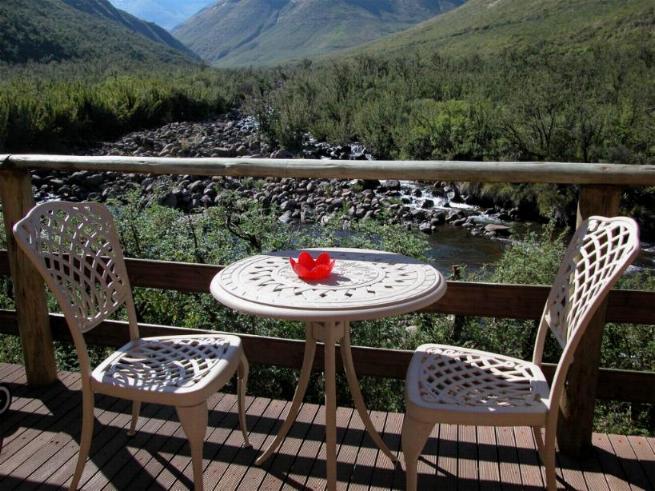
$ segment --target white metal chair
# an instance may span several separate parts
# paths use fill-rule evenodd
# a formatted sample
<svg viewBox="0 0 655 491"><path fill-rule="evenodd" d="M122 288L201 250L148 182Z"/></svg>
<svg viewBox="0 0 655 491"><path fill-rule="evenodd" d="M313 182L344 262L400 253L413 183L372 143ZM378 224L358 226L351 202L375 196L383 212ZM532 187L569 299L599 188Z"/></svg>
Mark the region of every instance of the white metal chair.
<svg viewBox="0 0 655 491"><path fill-rule="evenodd" d="M568 370L573 360L575 351L592 317L622 273L639 253L638 226L632 219L621 217L613 218L591 217L582 223L570 243L544 309L531 362L487 352L445 345L428 344L418 347L408 369L406 381L406 411L402 431L402 447L406 464L406 486L409 491L417 488L417 461L434 425L438 423L493 426L532 426L546 473L546 483L549 490L556 490L555 451L558 409ZM546 338L549 329L563 349L550 388L540 367Z"/></svg>
<svg viewBox="0 0 655 491"><path fill-rule="evenodd" d="M237 373L239 420L245 443L249 446L245 422L244 401L248 372L248 363L238 337L222 334L140 338L133 298L122 251L111 214L104 205L93 203L50 202L36 206L13 229L18 244L41 274L56 298L69 326L79 360L83 395L83 420L78 461L70 488L77 489L91 445L94 421L94 394L101 393L133 401L130 434L134 433L142 401L175 406L179 419L190 444L195 488L203 489L202 463L204 438L208 420L207 398L222 387ZM127 312L131 341L115 352L92 371L84 335L123 307Z"/></svg>

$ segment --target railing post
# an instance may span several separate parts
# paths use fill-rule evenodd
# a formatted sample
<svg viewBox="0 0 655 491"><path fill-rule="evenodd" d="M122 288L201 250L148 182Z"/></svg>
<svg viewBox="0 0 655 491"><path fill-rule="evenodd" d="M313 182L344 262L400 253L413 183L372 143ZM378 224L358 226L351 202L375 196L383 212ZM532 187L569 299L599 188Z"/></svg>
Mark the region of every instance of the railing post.
<svg viewBox="0 0 655 491"><path fill-rule="evenodd" d="M12 231L14 224L24 216L34 205L30 175L29 171L2 170L0 174L0 194L3 206L3 213L9 258L17 316L28 384L33 385L44 385L52 383L57 380L57 375L52 336L50 329L44 284L42 278L34 268L25 254L17 248Z"/></svg>
<svg viewBox="0 0 655 491"><path fill-rule="evenodd" d="M564 395L561 402L558 432L558 444L563 453L573 456L580 456L590 449L593 426L593 419L596 397L603 332L605 321L607 302L603 302L592 320L575 354L575 358L569 372ZM578 206L577 225L590 216L594 215L607 216L614 216L618 214L622 188L616 186L596 185L588 185L581 188Z"/></svg>

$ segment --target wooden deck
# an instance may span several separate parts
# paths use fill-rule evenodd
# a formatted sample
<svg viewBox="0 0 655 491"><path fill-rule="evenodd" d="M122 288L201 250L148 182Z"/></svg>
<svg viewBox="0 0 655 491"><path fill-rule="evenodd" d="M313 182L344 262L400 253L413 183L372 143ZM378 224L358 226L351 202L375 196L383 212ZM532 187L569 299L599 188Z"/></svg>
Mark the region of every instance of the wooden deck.
<svg viewBox="0 0 655 491"><path fill-rule="evenodd" d="M259 452L272 438L290 402L248 397L248 423L253 449L243 448L237 421L235 396L228 394L218 394L210 400L209 428L205 445L205 484L207 489L323 489L324 485L323 411L315 404L305 404L295 425L278 453L262 468L255 466L254 461ZM81 408L78 373L60 373L61 383L44 389L27 389L23 367L0 363L0 381L9 385L14 395L11 410L1 417L0 429L4 442L0 457L0 489L60 489L69 481L77 455ZM191 486L190 459L185 439L172 408L149 405L145 406L136 437L129 438L125 432L130 419L128 402L99 396L96 401L96 425L91 455L82 480L84 489L184 489ZM419 467L421 489L542 489L542 472L530 430L526 428L461 427L444 425L435 429ZM561 488L600 490L655 489L655 438L594 434L594 455L578 462L559 456L558 462ZM404 472L394 467L372 444L356 414L349 408L338 408L338 477L340 489L403 489ZM399 452L402 414L372 411L372 420L391 449Z"/></svg>

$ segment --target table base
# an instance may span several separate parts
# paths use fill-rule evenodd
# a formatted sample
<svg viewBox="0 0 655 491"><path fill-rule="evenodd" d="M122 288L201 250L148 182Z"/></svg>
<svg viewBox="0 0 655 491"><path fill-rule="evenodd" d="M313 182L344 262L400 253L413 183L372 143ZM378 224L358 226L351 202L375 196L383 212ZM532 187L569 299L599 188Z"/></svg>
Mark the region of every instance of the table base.
<svg viewBox="0 0 655 491"><path fill-rule="evenodd" d="M303 362L299 380L288 415L274 440L260 457L256 461L257 465L264 463L281 444L297 417L308 386L316 350L316 345L318 341L324 342L324 367L325 389L327 488L331 490L336 488L337 461L336 460L336 369L335 356L337 343L339 343L343 366L355 407L368 433L373 441L392 462L397 463L398 459L393 455L373 426L363 399L354 367L351 349L350 336L350 326L348 322L335 321L333 322L308 322L305 326L306 341Z"/></svg>

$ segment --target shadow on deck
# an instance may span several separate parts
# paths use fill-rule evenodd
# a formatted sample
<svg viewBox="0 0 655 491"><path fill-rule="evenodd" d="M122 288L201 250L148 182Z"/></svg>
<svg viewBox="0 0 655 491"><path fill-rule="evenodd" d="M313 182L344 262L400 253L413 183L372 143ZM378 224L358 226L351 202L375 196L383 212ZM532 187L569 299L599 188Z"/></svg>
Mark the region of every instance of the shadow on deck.
<svg viewBox="0 0 655 491"><path fill-rule="evenodd" d="M204 446L206 489L323 489L325 476L323 412L320 406L304 403L298 419L280 450L262 467L255 466L254 461L261 449L271 441L291 402L248 397L248 425L253 448L243 448L237 421L236 397L219 393L210 399L209 427ZM10 411L1 417L0 430L4 441L0 457L0 489L59 489L70 481L77 455L81 412L81 398L78 373L60 373L60 383L43 389L26 388L23 367L0 363L0 379L11 388L14 398ZM128 401L99 396L96 400L96 424L91 454L82 481L83 489L182 489L192 487L190 459L186 440L172 407L144 405L136 437L127 437L130 408ZM419 465L419 489L542 489L544 483L530 428L498 428L443 425L435 428ZM655 489L655 438L600 434L594 434L594 452L586 460L576 461L558 455L560 487L596 490ZM337 416L338 434L338 479L340 488L365 489L403 489L404 472L394 466L371 442L359 418L351 408L339 408ZM402 414L373 411L370 416L392 451L399 452Z"/></svg>

